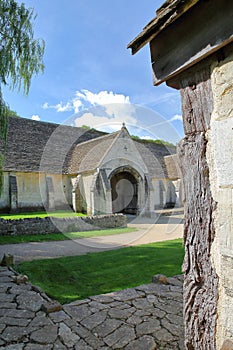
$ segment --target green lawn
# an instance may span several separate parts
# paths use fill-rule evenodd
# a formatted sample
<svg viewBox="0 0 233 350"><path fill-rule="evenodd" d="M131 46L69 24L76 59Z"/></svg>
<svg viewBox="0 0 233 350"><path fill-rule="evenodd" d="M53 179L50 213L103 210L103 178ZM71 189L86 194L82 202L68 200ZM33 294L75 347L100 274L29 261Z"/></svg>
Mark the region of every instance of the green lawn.
<svg viewBox="0 0 233 350"><path fill-rule="evenodd" d="M75 213L71 211L60 211L48 212L42 211L44 212L33 212L14 214L2 214L1 213L0 218L4 219L13 220L29 218L44 218L50 216L61 218L68 217L82 216L86 216L85 214L79 213Z"/></svg>
<svg viewBox="0 0 233 350"><path fill-rule="evenodd" d="M12 244L32 242L56 241L60 241L72 239L76 239L92 237L101 236L121 234L132 232L137 230L136 229L130 228L117 228L115 229L95 230L91 231L79 232L75 232L63 234L64 233L52 234L43 234L33 235L11 236L0 236L0 245L7 244Z"/></svg>
<svg viewBox="0 0 233 350"><path fill-rule="evenodd" d="M90 296L137 286L146 283L150 283L153 275L160 273L171 276L181 273L181 267L183 259L184 251L181 238L173 241L168 241L131 247L124 248L116 250L89 254L81 256L42 260L21 263L17 268L19 272L28 275L30 282L41 287L47 294L63 303L69 302Z"/></svg>

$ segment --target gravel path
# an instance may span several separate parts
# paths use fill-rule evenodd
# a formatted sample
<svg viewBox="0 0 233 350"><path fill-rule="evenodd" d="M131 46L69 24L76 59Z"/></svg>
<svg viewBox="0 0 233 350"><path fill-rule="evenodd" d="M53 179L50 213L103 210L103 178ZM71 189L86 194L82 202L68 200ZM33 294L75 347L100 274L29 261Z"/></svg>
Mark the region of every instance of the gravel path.
<svg viewBox="0 0 233 350"><path fill-rule="evenodd" d="M128 225L128 227L136 228L134 232L115 235L94 237L85 239L81 239L50 242L37 242L14 244L0 245L0 258L1 260L5 252L14 256L16 263L22 261L29 261L35 259L41 259L65 256L74 256L81 255L92 252L96 252L106 250L117 249L123 247L149 243L180 238L183 236L183 232L182 215L178 215L174 216L162 216L154 225L154 219L146 219L138 218L132 220Z"/></svg>

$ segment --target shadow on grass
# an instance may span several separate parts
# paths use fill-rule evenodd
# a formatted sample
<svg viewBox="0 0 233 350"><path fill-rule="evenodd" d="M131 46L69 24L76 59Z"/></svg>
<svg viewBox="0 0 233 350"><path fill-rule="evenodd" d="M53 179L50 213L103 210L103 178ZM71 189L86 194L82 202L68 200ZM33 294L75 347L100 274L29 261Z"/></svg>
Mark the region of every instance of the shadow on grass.
<svg viewBox="0 0 233 350"><path fill-rule="evenodd" d="M62 303L70 302L74 300L81 299L91 296L137 286L143 284L151 282L151 278L155 274L161 273L169 277L181 273L181 266L183 261L184 251L181 238L176 240L149 244L134 247L130 247L114 250L88 254L80 256L41 260L23 263L18 266L18 270L22 273L28 275L30 280L33 284L38 285L49 295Z"/></svg>

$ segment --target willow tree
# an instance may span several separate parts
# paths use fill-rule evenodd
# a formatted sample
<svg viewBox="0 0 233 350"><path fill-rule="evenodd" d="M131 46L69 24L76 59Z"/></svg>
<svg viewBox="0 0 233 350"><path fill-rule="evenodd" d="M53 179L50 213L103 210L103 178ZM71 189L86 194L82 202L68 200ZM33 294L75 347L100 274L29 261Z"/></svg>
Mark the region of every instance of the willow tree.
<svg viewBox="0 0 233 350"><path fill-rule="evenodd" d="M34 39L33 24L36 17L32 8L26 8L24 3L20 4L13 0L0 0L0 85L0 137L6 146L8 119L8 108L2 96L2 86L7 85L10 89L21 91L27 95L29 91L32 76L44 70L43 58L44 50L44 41L39 39ZM0 192L2 188L2 166L3 154L0 154Z"/></svg>

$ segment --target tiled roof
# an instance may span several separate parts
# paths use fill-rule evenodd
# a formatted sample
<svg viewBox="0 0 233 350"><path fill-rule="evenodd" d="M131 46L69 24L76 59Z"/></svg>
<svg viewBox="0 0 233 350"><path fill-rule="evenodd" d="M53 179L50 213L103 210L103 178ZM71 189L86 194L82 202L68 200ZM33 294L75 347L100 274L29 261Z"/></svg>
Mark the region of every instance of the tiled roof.
<svg viewBox="0 0 233 350"><path fill-rule="evenodd" d="M92 140L83 143L76 146L73 151L71 156L70 165L68 169L68 173L72 174L76 174L82 172L94 170L100 165L102 159L105 154L111 147L113 143L120 134L121 130L117 132ZM175 153L177 148L154 143L133 141L143 160L148 170L150 176L154 178L167 178L168 175L166 166L164 161L164 157Z"/></svg>
<svg viewBox="0 0 233 350"><path fill-rule="evenodd" d="M119 133L120 132L109 134L105 136L100 137L96 139L85 142L74 147L68 168L68 173L73 174L96 169L105 153L108 150Z"/></svg>
<svg viewBox="0 0 233 350"><path fill-rule="evenodd" d="M177 155L178 154L174 154L174 155L167 156L166 155L164 159L167 171L167 172L169 179L176 180L180 178L181 176L178 162Z"/></svg>
<svg viewBox="0 0 233 350"><path fill-rule="evenodd" d="M67 155L75 144L94 138L99 137L102 133L95 131L79 128L43 122L35 121L23 118L9 117L9 126L8 139L3 169L6 171L10 171L33 172L44 171L54 173L61 173L61 167L66 169ZM42 158L43 154L46 149L46 145L48 145L46 154L44 154L44 158ZM41 159L44 159L43 163L43 167L41 170ZM3 151L3 144L0 145L0 150Z"/></svg>
<svg viewBox="0 0 233 350"><path fill-rule="evenodd" d="M168 176L167 169L164 161L164 157L173 154L175 154L176 150L175 145L174 147L161 144L159 144L151 142L141 142L135 141L136 146L138 149L146 165L149 172L150 177L160 179L169 177Z"/></svg>
<svg viewBox="0 0 233 350"><path fill-rule="evenodd" d="M86 130L81 128L35 121L27 119L10 117L9 122L9 130L7 147L3 169L6 171L29 172L39 172L73 174L96 169L100 164L102 159L123 130L102 136L103 133L93 130ZM133 141L141 156L145 163L151 177L158 178L166 178L168 175L164 159L165 156L175 153L175 148L153 143ZM3 150L3 145L0 149Z"/></svg>

